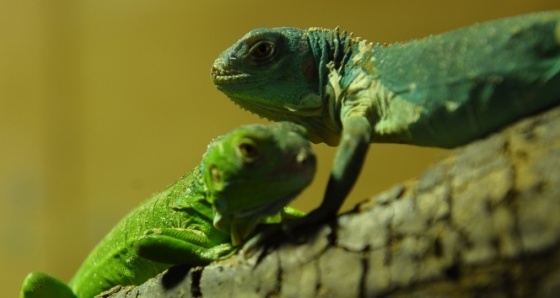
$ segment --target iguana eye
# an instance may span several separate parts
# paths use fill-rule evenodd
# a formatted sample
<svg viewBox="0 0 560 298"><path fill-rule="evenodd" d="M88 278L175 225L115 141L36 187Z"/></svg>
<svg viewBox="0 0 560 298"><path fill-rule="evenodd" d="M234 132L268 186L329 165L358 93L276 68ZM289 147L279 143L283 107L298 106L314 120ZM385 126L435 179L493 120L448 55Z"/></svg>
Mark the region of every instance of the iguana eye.
<svg viewBox="0 0 560 298"><path fill-rule="evenodd" d="M245 142L239 144L238 147L240 154L241 152L242 157L251 161L258 156L259 152L257 147L253 144Z"/></svg>
<svg viewBox="0 0 560 298"><path fill-rule="evenodd" d="M256 42L251 48L249 52L251 57L255 60L260 61L266 60L270 58L274 54L275 50L275 47L273 42L266 40L263 40Z"/></svg>

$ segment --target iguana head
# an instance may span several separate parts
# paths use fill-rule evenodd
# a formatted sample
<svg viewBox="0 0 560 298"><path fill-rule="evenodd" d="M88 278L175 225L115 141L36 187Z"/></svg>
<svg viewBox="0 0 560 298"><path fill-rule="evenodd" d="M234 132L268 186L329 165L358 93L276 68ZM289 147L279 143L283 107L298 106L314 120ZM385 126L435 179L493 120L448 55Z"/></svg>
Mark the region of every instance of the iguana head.
<svg viewBox="0 0 560 298"><path fill-rule="evenodd" d="M334 146L338 141L339 124L329 98L324 94L327 77L327 63L333 59L340 59L344 51L340 48L346 45L340 38L337 30L317 29L303 30L286 27L278 28L263 28L252 30L220 55L215 61L211 71L212 79L218 89L243 108L273 121L291 121L305 126L309 131L311 142L324 142Z"/></svg>
<svg viewBox="0 0 560 298"><path fill-rule="evenodd" d="M285 206L311 182L316 168L316 159L306 138L305 129L293 123L281 122L270 125L249 125L241 127L211 143L203 159L203 173L208 199L212 204L214 209L214 226L219 229L230 232L234 246L242 241L264 217L276 214Z"/></svg>
<svg viewBox="0 0 560 298"><path fill-rule="evenodd" d="M316 61L313 56L304 31L294 28L261 28L250 31L236 43L221 54L212 67L211 76L218 89L225 93L234 101L242 106L267 118L275 120L284 120L282 114L286 113L311 114L315 113L324 105L319 95L319 86Z"/></svg>

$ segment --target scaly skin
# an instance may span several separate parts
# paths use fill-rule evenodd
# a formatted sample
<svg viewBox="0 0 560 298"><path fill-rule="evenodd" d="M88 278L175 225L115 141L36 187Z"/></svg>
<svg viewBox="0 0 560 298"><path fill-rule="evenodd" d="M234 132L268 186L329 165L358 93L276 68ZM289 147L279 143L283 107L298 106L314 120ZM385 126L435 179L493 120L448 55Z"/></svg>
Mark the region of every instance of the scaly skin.
<svg viewBox="0 0 560 298"><path fill-rule="evenodd" d="M176 264L202 265L231 256L259 223L279 222L284 212L291 216L301 216L301 212L284 206L312 181L316 162L302 127L289 123L280 123L268 126L260 125L243 126L219 138L210 144L200 165L192 172L164 190L154 195L121 220L88 256L68 286L55 278L43 273L30 273L24 282L20 297L91 297L117 285L138 285Z"/></svg>
<svg viewBox="0 0 560 298"><path fill-rule="evenodd" d="M459 146L493 132L523 117L560 103L560 11L538 13L492 21L405 43L385 44L374 44L337 30L314 28L307 30L288 28L257 29L250 32L221 54L212 67L211 76L218 89L243 108L272 120L287 120L303 125L310 131L311 141L339 145L324 199L320 207L294 225L317 222L336 213L358 176L370 142L399 143L446 148Z"/></svg>

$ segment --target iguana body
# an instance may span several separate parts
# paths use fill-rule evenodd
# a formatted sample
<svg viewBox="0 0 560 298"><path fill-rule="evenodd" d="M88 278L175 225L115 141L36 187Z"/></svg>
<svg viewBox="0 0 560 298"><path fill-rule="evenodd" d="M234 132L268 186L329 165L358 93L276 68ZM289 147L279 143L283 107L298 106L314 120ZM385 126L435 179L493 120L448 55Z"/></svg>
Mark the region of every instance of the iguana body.
<svg viewBox="0 0 560 298"><path fill-rule="evenodd" d="M305 30L289 28L256 29L247 34L220 55L213 65L212 78L217 87L240 106L272 120L286 120L298 123L309 129L313 141L339 146L324 200L320 208L308 215L309 221L315 221L336 213L357 178L369 144L373 142L398 143L448 148L458 146L488 134L523 117L560 103L560 12L543 12L488 22L404 43L386 44L373 44L345 32L316 28Z"/></svg>
<svg viewBox="0 0 560 298"><path fill-rule="evenodd" d="M282 123L269 126L251 125L241 127L211 143L200 165L191 173L149 199L126 216L93 250L68 285L43 273L32 273L24 280L21 297L91 297L116 285L137 285L177 264L203 265L229 256L236 251L236 246L250 234L259 222L279 222L278 214L291 199L310 183L315 169L315 159L301 127L288 123ZM286 207L285 211L292 215L299 213Z"/></svg>

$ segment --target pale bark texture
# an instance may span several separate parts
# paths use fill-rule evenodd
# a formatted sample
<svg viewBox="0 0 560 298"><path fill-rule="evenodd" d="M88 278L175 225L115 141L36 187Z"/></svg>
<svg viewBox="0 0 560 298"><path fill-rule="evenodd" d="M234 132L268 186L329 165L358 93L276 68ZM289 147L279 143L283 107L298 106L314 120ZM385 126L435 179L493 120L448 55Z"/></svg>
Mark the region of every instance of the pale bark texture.
<svg viewBox="0 0 560 298"><path fill-rule="evenodd" d="M109 297L401 297L560 297L560 107L539 115L523 120L501 132L453 151L449 157L437 163L416 179L403 183L360 204L353 211L338 217L335 223L327 223L308 233L303 243L286 241L277 248L254 256L242 262L236 258L199 268L176 268L153 279L138 287L122 288Z"/></svg>

